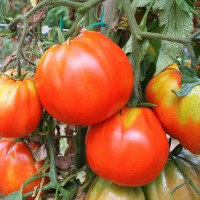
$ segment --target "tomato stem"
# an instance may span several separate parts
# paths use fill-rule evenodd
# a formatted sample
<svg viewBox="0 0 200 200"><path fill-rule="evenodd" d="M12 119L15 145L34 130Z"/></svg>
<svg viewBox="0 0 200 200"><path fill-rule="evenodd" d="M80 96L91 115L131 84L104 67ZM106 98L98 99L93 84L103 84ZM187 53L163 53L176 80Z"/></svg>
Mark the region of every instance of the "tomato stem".
<svg viewBox="0 0 200 200"><path fill-rule="evenodd" d="M132 63L134 67L134 92L132 96L131 102L132 106L136 106L138 102L140 102L141 101L143 97L141 88L140 79L140 59L139 61L140 55L139 48L140 46L139 41L143 40L142 39L142 37L140 35L141 30L140 29L135 19L133 10L131 8L130 2L126 0L122 0L123 5L125 13L126 13L131 31L131 35L133 43L132 44L132 51L131 55L133 59L132 61L133 61Z"/></svg>
<svg viewBox="0 0 200 200"><path fill-rule="evenodd" d="M22 35L19 43L17 49L17 69L18 75L17 75L19 79L21 76L21 63L20 61L21 53L24 41L25 41L27 29L28 29L28 19L26 17L22 17L23 21L23 27L24 25Z"/></svg>
<svg viewBox="0 0 200 200"><path fill-rule="evenodd" d="M53 137L53 118L51 117L49 121L49 132L47 138L49 150L50 162L50 170L49 172L51 180L55 187L55 189L58 185L57 171L56 168L55 155L55 151Z"/></svg>
<svg viewBox="0 0 200 200"><path fill-rule="evenodd" d="M77 169L78 167L78 169L82 167L86 164L86 160L85 143L85 138L87 131L87 127L77 127L77 133L75 137L75 148L76 160L75 165Z"/></svg>

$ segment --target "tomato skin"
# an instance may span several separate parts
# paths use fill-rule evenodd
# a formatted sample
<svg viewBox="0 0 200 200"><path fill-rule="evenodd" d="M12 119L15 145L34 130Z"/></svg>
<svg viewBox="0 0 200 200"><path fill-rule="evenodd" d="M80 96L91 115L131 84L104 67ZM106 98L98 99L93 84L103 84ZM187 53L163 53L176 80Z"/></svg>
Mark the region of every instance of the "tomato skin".
<svg viewBox="0 0 200 200"><path fill-rule="evenodd" d="M170 135L178 140L182 145L193 153L200 154L200 114L199 110L200 100L200 85L195 86L190 93L183 97L179 97L170 91L173 90L177 90L181 88L181 75L176 65L170 66L164 71L154 77L147 85L145 93L147 101L151 103L158 105L152 108L168 133Z"/></svg>
<svg viewBox="0 0 200 200"><path fill-rule="evenodd" d="M118 199L127 200L145 200L144 194L143 193L141 187L135 187L135 188L120 186L104 179L99 177L97 177L90 188L86 196L86 200L114 200Z"/></svg>
<svg viewBox="0 0 200 200"><path fill-rule="evenodd" d="M143 190L148 200L160 200L161 198L167 200L200 200L200 199L199 195L195 192L189 184L185 184L184 186L179 189L172 195L170 193L174 188L188 181L183 175L177 167L175 163L169 158L169 159L164 169L160 175L154 181L147 185L143 187ZM200 188L200 160L189 152L187 151L183 151L182 149L182 151L178 156L174 156L174 158L189 176L197 188Z"/></svg>
<svg viewBox="0 0 200 200"><path fill-rule="evenodd" d="M44 162L42 161L37 161L33 158L32 151L41 146L37 143L31 143L27 145L25 142L16 142L12 139L4 138L0 140L0 175L1 179L0 186L0 193L5 196L13 192L20 190L22 185L24 181L28 179L32 176L43 166ZM38 188L41 181L41 178L35 180L28 185L24 187L23 192L24 193L26 193L34 190L34 187L38 186ZM47 181L46 177L44 183L47 183L48 179Z"/></svg>
<svg viewBox="0 0 200 200"><path fill-rule="evenodd" d="M36 86L40 100L48 113L58 120L68 124L81 125L88 125L102 121L119 111L128 101L133 88L133 74L131 65L127 57L121 49L117 45L100 33L92 31L85 31L75 38L60 45L53 46L45 52L40 61L36 71Z"/></svg>
<svg viewBox="0 0 200 200"><path fill-rule="evenodd" d="M36 88L35 89L34 79L30 78L22 80L14 80L2 74L0 77L0 137L13 138L27 136L33 132L37 127L40 121L42 114L42 106L37 95ZM4 74L11 75L11 73L16 73L16 70L9 70Z"/></svg>
<svg viewBox="0 0 200 200"><path fill-rule="evenodd" d="M148 183L157 177L163 168L167 160L169 151L168 141L164 131L159 121L153 112L147 108L128 108L124 107L121 112L102 122L90 126L86 136L86 154L89 165L96 174L101 177L123 186L135 186L133 187L144 185Z"/></svg>
<svg viewBox="0 0 200 200"><path fill-rule="evenodd" d="M200 199L198 195L191 187L188 183L178 189L175 193L171 195L170 192L176 187L182 184L188 180L181 174L181 173L173 161L169 157L169 159L161 173L157 178L148 184L144 186L140 187L123 187L108 181L99 177L97 177L90 187L88 192L86 196L86 200L114 200L118 199L133 200L162 200L160 199L167 200L198 200ZM200 172L200 162L197 157L196 157L187 151L182 151L179 155L174 157L175 160L178 161L181 166L190 177L194 184L200 189L200 178L199 180Z"/></svg>

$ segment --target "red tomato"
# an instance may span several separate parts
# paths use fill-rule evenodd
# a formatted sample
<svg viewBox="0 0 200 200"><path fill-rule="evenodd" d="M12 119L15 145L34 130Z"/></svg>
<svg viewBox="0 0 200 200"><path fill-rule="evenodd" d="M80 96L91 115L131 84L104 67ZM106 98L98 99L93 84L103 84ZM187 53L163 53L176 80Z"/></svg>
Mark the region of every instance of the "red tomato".
<svg viewBox="0 0 200 200"><path fill-rule="evenodd" d="M146 88L146 98L148 102L158 105L152 108L155 112L158 117L166 130L171 136L179 140L182 145L193 153L200 154L200 114L199 110L200 106L200 84L196 86L192 89L190 93L183 97L179 97L174 94L171 90L179 90L181 87L181 75L176 65L171 65L164 71L154 77L148 84Z"/></svg>
<svg viewBox="0 0 200 200"><path fill-rule="evenodd" d="M0 77L0 137L13 138L26 136L33 132L37 127L40 121L42 114L42 106L37 95L34 80L30 78L22 80L15 80L8 77L2 74ZM10 76L12 72L15 74L17 70L8 70L5 74Z"/></svg>
<svg viewBox="0 0 200 200"><path fill-rule="evenodd" d="M153 112L147 108L124 108L121 112L102 122L90 126L86 138L86 153L88 162L90 167L97 175L120 185L127 186L139 186L144 185L155 179L161 172L167 161L169 150L167 137L159 121Z"/></svg>
<svg viewBox="0 0 200 200"><path fill-rule="evenodd" d="M133 72L129 60L122 50L114 43L103 35L97 32L91 31L85 31L75 38L60 45L53 46L45 52L40 61L36 71L36 86L40 100L47 111L50 114L58 120L68 124L85 125L96 123L106 119L120 110L128 101L133 88Z"/></svg>
<svg viewBox="0 0 200 200"><path fill-rule="evenodd" d="M43 165L45 163L42 161L36 161L31 152L40 146L38 143L33 143L27 144L24 142L16 142L12 139L11 139L4 138L0 140L0 175L1 179L0 184L0 193L5 196L13 192L20 190L23 183L25 181L35 174ZM29 184L23 189L23 193L26 193L34 190L34 187L38 186L38 188L41 181L41 178L35 180ZM49 180L45 178L45 184Z"/></svg>

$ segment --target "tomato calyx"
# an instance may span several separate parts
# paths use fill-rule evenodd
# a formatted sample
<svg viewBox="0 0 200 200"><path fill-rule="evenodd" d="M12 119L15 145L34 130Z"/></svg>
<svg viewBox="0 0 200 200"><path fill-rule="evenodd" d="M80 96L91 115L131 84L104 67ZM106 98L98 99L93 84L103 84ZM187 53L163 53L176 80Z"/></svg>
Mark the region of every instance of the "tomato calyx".
<svg viewBox="0 0 200 200"><path fill-rule="evenodd" d="M14 71L11 71L11 73L0 73L0 76L5 76L10 79L17 81L23 81L25 79L29 79L33 77L33 75L30 75L30 72L23 72L19 77L16 70L12 70ZM29 75L27 78L28 73Z"/></svg>
<svg viewBox="0 0 200 200"><path fill-rule="evenodd" d="M181 89L179 90L172 90L172 92L176 95L180 97L186 96L192 89L194 87L199 84L200 84L200 78L198 76L197 72L193 69L186 66L180 66L179 69L181 73L182 77L181 82Z"/></svg>

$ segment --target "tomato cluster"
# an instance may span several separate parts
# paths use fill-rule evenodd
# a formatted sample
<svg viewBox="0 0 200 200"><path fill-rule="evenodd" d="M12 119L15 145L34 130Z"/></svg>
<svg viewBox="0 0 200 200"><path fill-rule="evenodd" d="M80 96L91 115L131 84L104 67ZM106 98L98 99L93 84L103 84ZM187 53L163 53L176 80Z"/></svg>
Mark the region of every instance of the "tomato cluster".
<svg viewBox="0 0 200 200"><path fill-rule="evenodd" d="M21 189L22 184L32 176L43 166L44 162L42 161L37 161L33 156L33 151L40 147L39 143L33 143L17 142L13 139L4 138L0 140L0 174L1 178L0 189L0 193L4 195L7 195L15 191L17 191ZM42 178L39 178L31 182L23 188L23 193L31 192L35 187L39 187ZM45 178L44 184L48 182L48 179ZM33 198L26 198L29 199L35 199Z"/></svg>
<svg viewBox="0 0 200 200"><path fill-rule="evenodd" d="M0 119L0 136L6 137L0 141L0 175L3 179L3 184L0 184L0 193L6 195L20 189L23 183L42 167L43 161L38 162L32 157L32 152L39 144L29 144L8 139L27 136L36 130L41 119L43 108L57 120L68 124L89 126L85 140L87 160L90 167L97 175L107 180L100 179L95 184L99 182L112 190L122 187L123 192L130 194L132 199L135 194L145 197L154 190L158 194L166 195L166 199L170 199L166 189L157 185L157 181L161 179L169 167L175 171L173 161L168 161L169 147L165 131L178 140L193 153L200 153L200 139L199 135L200 125L200 115L197 108L199 104L199 85L193 88L191 92L185 98L179 98L170 91L181 88L181 75L175 65L154 77L149 83L146 89L146 99L150 102L157 105L151 109L143 107L130 108L126 106L133 92L134 80L134 74L130 62L120 47L100 33L92 31L84 31L78 36L59 45L52 46L43 55L36 70L35 79L31 78L18 79L16 80L11 77L16 71L9 71L0 76ZM41 179L37 179L24 188L23 192L29 192L40 183ZM91 191L87 198L99 199ZM142 193L141 188L135 189L125 187L142 187L146 194ZM109 198L106 192L100 199ZM157 195L147 199L159 199ZM24 170L23 176L19 173ZM184 162L180 161L184 167Z"/></svg>
<svg viewBox="0 0 200 200"><path fill-rule="evenodd" d="M81 125L90 125L88 131L86 138L86 152L88 161L91 168L99 175L118 184L132 186L137 186L147 184L158 176L166 163L169 151L167 138L159 121L151 110L146 108L137 108L131 109L124 107L128 101L133 90L134 80L132 67L127 57L121 49L113 42L98 32L90 31L84 31L75 38L60 45L56 45L47 50L42 57L38 65L36 72L36 86L38 94L42 104L49 114L58 120L68 124ZM107 151L105 156L104 150Z"/></svg>
<svg viewBox="0 0 200 200"><path fill-rule="evenodd" d="M199 200L200 199L199 195L193 190L189 184L185 184L172 194L171 194L176 187L188 181L179 170L173 160L169 157L168 161L160 175L153 181L145 186L139 187L124 187L108 181L104 179L97 177L90 188L88 194L87 192L86 200L112 200L119 199L132 200L134 199L141 200ZM199 178L200 174L200 163L199 159L187 151L183 151L176 156L173 156L173 159L180 164L187 174L190 174L190 177L194 184L199 188L200 186Z"/></svg>
<svg viewBox="0 0 200 200"><path fill-rule="evenodd" d="M16 141L12 138L17 138L27 136L36 130L38 126L42 116L42 106L38 97L33 77L28 75L22 71L22 77L16 77L18 71L14 70L7 70L4 74L0 76L0 137L4 137L0 141L0 175L2 180L0 186L0 194L5 196L13 192L20 190L22 186L22 184L32 176L43 166L44 162L42 161L36 161L33 155L33 151L41 146L37 143L28 143L21 141ZM33 181L27 185L23 189L23 194L34 190L35 187L39 187L42 178L40 178ZM46 183L48 179L44 178L44 183ZM34 199L29 197L26 199Z"/></svg>

